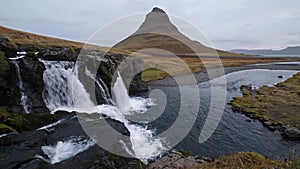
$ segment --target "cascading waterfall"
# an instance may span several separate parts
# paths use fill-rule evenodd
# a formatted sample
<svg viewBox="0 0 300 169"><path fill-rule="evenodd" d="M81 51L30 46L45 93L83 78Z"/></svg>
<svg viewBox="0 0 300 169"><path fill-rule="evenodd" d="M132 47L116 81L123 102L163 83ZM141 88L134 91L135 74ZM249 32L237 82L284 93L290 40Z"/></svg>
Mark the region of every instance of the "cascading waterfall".
<svg viewBox="0 0 300 169"><path fill-rule="evenodd" d="M114 84L112 88L112 92L115 98L116 102L117 105L121 112L125 112L125 113L129 111L132 107L130 101L130 99L128 93L121 76L119 72L116 73L118 73L118 77L116 78L116 82Z"/></svg>
<svg viewBox="0 0 300 169"><path fill-rule="evenodd" d="M153 138L154 133L145 127L142 127L131 123L126 119L125 115L131 115L126 113L128 111L140 113L145 111L147 106L151 105L152 103L149 99L135 98L131 98L129 97L121 76L119 75L111 91L116 95L117 108L113 105L95 105L85 88L78 78L74 70L74 63L70 62L56 61L47 61L41 60L44 64L46 68L43 75L45 86L45 90L43 96L47 107L53 112L57 110L76 111L86 113L95 113L95 112L103 114L111 118L119 121L123 123L130 133L131 149L126 147L125 148L128 153L131 154L145 162L149 159L156 157L166 150L161 141L162 140ZM108 90L106 86L102 86L103 82L99 81L86 69L85 74L91 78L94 79L103 95L109 100ZM121 98L126 95L126 98ZM125 102L128 106L124 104Z"/></svg>
<svg viewBox="0 0 300 169"><path fill-rule="evenodd" d="M112 101L110 96L109 93L108 89L104 82L99 78L96 78L86 67L85 69L85 74L89 77L96 82L98 89L100 89L102 98L105 99L106 103L114 104L113 103L113 101Z"/></svg>
<svg viewBox="0 0 300 169"><path fill-rule="evenodd" d="M18 85L20 92L21 97L20 98L20 103L23 107L24 110L26 114L30 113L29 109L28 98L26 94L26 93L23 83L21 74L17 59L21 59L25 56L23 54L22 56L18 56L15 58L10 58L11 62L15 65L16 69L16 71L18 79Z"/></svg>

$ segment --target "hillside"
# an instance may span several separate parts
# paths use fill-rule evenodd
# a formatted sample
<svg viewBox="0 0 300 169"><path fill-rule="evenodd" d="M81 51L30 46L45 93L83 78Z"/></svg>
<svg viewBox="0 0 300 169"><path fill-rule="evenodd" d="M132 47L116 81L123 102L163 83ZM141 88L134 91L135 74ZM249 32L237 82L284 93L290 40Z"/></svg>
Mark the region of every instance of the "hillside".
<svg viewBox="0 0 300 169"><path fill-rule="evenodd" d="M295 46L291 47L288 47L284 49L280 50L264 49L256 50L240 49L235 49L229 51L231 52L241 54L241 53L245 54L258 55L289 55L299 55L300 57L300 46Z"/></svg>
<svg viewBox="0 0 300 169"><path fill-rule="evenodd" d="M219 55L224 56L231 56L238 55L227 52L210 48L204 45L199 42L192 40L180 32L176 26L171 22L167 14L162 9L155 7L151 12L147 14L145 20L135 33L134 33L125 39L115 45L114 48L118 48L128 50L134 52L143 49L147 49L152 48L164 50L171 52L178 55L189 55L187 56L198 54L204 56L215 56L217 51ZM161 54L162 51L158 52L153 50L150 52L157 54ZM193 50L190 49L193 48Z"/></svg>
<svg viewBox="0 0 300 169"><path fill-rule="evenodd" d="M67 47L82 48L83 44L83 43L66 40L40 35L35 34L12 29L3 27L4 26L0 26L0 37L9 39L9 41L13 43L18 47L26 45L32 45L36 48L47 47Z"/></svg>

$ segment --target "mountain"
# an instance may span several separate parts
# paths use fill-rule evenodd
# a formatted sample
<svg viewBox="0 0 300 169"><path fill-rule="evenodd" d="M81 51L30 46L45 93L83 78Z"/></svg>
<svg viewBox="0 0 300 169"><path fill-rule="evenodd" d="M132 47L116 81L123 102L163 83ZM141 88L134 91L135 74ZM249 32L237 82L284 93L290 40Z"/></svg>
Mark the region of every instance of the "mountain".
<svg viewBox="0 0 300 169"><path fill-rule="evenodd" d="M176 26L171 22L166 12L156 6L151 12L147 14L145 19L141 26L139 27L137 31L125 39L115 45L114 48L117 48L134 52L144 49L155 48L149 53L162 54L161 51L156 50L158 49L165 50L173 53L179 55L195 55L195 53L203 55L215 55L215 49L208 47L204 45L199 42L192 40L180 32ZM226 55L231 56L236 55L231 53L219 50L216 51L221 55ZM190 47L197 50L192 51Z"/></svg>
<svg viewBox="0 0 300 169"><path fill-rule="evenodd" d="M234 49L229 51L231 52L241 54L241 53L245 54L258 55L299 55L300 57L300 46L294 46L292 47L288 47L284 49L280 50L275 50L269 49L263 50L265 49L259 50L255 50L239 49Z"/></svg>

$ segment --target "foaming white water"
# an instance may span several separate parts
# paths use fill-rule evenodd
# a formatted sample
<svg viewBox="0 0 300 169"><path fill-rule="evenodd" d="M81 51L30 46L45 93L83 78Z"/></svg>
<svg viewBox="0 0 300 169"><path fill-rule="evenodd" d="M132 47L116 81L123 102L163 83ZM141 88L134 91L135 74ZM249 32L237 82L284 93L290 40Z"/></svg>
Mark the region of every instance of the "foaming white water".
<svg viewBox="0 0 300 169"><path fill-rule="evenodd" d="M120 110L120 111L125 113L130 111L130 110L132 107L130 101L130 99L128 93L121 76L119 72L118 73L118 77L116 78L116 82L114 84L112 88L112 93L114 97L116 104Z"/></svg>
<svg viewBox="0 0 300 169"><path fill-rule="evenodd" d="M121 76L119 75L113 87L112 92L117 95L117 107L112 105L95 105L91 99L89 94L74 72L73 68L75 64L68 62L55 62L41 61L45 64L46 68L43 75L45 86L45 91L43 97L48 108L53 112L56 110L74 111L86 113L98 113L103 114L111 118L119 121L123 123L130 133L131 148L125 147L126 150L131 154L145 162L149 159L156 157L166 150L162 143L161 139L153 137L155 133L145 127L142 127L131 123L126 119L125 115L132 115L135 113L142 113L146 112L147 108L153 104L152 100L137 97L131 98L129 97ZM90 72L86 71L87 76L95 79L95 76L91 75ZM109 89L102 88L101 91L106 92L104 91ZM100 80L97 87L101 86L101 82ZM51 162L55 161L56 156ZM62 145L61 141L58 145Z"/></svg>
<svg viewBox="0 0 300 169"><path fill-rule="evenodd" d="M75 156L76 155L86 150L95 145L95 144L91 139L87 139L80 137L72 137L64 141L58 141L55 145L43 146L41 148L44 154L47 155L49 162L52 164L58 163L65 160ZM40 158L41 158L41 156L37 156Z"/></svg>
<svg viewBox="0 0 300 169"><path fill-rule="evenodd" d="M118 78L117 76L116 81L114 84L112 88L112 94L113 94L116 105L120 110L123 114L127 115L131 115L135 113L142 113L146 112L149 106L154 105L154 104L151 99L147 99L139 97L129 97L128 92L126 88L122 78L119 72L118 73Z"/></svg>
<svg viewBox="0 0 300 169"><path fill-rule="evenodd" d="M64 120L63 118L62 120L58 120L58 121L45 126L39 128L36 130L45 130L49 128L51 128L63 122Z"/></svg>
<svg viewBox="0 0 300 169"><path fill-rule="evenodd" d="M13 58L9 58L9 60L17 60L21 59L25 57L25 55L20 55L18 56L17 56Z"/></svg>
<svg viewBox="0 0 300 169"><path fill-rule="evenodd" d="M98 88L100 89L102 98L104 98L107 104L108 103L112 103L112 99L111 101L109 94L108 89L104 83L103 83L101 79L97 79L87 68L85 70L85 74L96 82Z"/></svg>
<svg viewBox="0 0 300 169"><path fill-rule="evenodd" d="M3 137L7 136L9 134L2 134L1 133L0 138Z"/></svg>
<svg viewBox="0 0 300 169"><path fill-rule="evenodd" d="M131 109L129 111L130 115L133 115L135 113L145 113L149 108L151 106L155 105L153 101L149 98L146 99L141 97L131 97L129 100L131 107Z"/></svg>
<svg viewBox="0 0 300 169"><path fill-rule="evenodd" d="M73 111L84 112L89 111L87 112L93 111L94 103L90 100L90 96L86 91L83 85L77 77L74 71L74 63L61 61L62 62L55 62L43 61L47 69L44 71L43 78L45 85L43 96L45 102L50 111L61 110Z"/></svg>
<svg viewBox="0 0 300 169"><path fill-rule="evenodd" d="M132 147L130 148L134 151L133 152L124 144L122 144L128 153L138 158L143 162L147 162L147 160L152 159L158 156L164 151L166 150L166 149L162 143L162 140L158 138L154 138L154 133L150 130L145 127L143 127L133 124L130 123L119 110L117 107L110 105L99 105L98 107L97 105L98 112L118 121L123 122L123 123L130 133L130 139Z"/></svg>

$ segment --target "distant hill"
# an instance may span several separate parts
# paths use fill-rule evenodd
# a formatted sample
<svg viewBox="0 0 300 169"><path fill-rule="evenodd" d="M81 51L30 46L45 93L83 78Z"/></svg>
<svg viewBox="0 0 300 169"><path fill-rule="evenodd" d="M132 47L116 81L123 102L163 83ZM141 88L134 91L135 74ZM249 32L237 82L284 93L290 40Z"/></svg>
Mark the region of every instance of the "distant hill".
<svg viewBox="0 0 300 169"><path fill-rule="evenodd" d="M35 47L35 48L48 47L67 47L82 48L83 44L83 43L66 40L62 39L56 38L40 35L35 34L17 30L15 30L8 28L0 26L0 37L9 39L9 41L13 43L17 46L31 45Z"/></svg>
<svg viewBox="0 0 300 169"><path fill-rule="evenodd" d="M85 44L85 43L68 40L42 35L35 34L27 32L12 29L1 26L0 27L0 38L6 38L14 45L20 50L24 49L37 50L41 49L42 48L59 48L57 49L66 48L71 48L79 52L82 48L84 45L85 49L89 49L101 51L106 51L111 48L107 47L99 46L91 44ZM115 53L120 53L124 54L128 53L127 51L111 49L110 52Z"/></svg>
<svg viewBox="0 0 300 169"><path fill-rule="evenodd" d="M152 48L165 50L179 55L195 55L195 53L203 55L215 55L215 50L221 55L226 55L231 56L236 55L231 53L211 48L204 45L199 42L190 39L179 31L175 25L171 22L167 14L162 9L155 7L151 12L147 14L145 20L135 33L134 33L125 39L115 45L114 48L117 48L132 51L138 51L142 49L147 49ZM191 46L197 50L195 51L191 50ZM156 52L153 50L154 54Z"/></svg>
<svg viewBox="0 0 300 169"><path fill-rule="evenodd" d="M239 49L235 49L229 51L231 52L241 54L242 52L242 54L259 55L299 55L300 57L300 46L295 46L291 47L288 47L284 49L280 50L255 50Z"/></svg>

